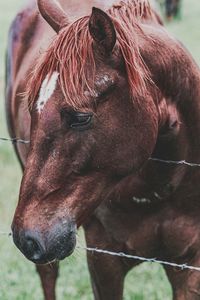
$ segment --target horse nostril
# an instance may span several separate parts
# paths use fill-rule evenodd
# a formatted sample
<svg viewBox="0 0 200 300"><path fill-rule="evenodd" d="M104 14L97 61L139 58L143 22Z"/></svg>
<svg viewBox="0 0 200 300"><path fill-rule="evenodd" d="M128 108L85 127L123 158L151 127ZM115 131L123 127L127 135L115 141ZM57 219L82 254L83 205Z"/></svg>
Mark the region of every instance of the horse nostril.
<svg viewBox="0 0 200 300"><path fill-rule="evenodd" d="M33 238L29 238L31 237L27 238L25 242L24 249L26 256L30 259L35 261L40 260L43 254L43 252L41 246L38 241L37 241Z"/></svg>
<svg viewBox="0 0 200 300"><path fill-rule="evenodd" d="M43 250L40 243L39 242L35 237L31 237L29 236L24 238L23 248L23 252L27 258L33 261L37 261L41 260L41 259L43 255Z"/></svg>
<svg viewBox="0 0 200 300"><path fill-rule="evenodd" d="M31 231L17 230L13 228L13 240L15 244L20 250L24 255L27 258L32 261L36 263L40 262L43 258L45 254L45 249L44 242L42 238L39 233L35 231Z"/></svg>

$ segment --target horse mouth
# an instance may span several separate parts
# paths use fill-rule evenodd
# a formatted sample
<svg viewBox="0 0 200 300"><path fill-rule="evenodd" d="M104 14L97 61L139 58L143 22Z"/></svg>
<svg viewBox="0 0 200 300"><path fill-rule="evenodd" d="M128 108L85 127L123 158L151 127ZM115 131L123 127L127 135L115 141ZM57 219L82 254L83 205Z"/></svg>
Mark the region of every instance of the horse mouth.
<svg viewBox="0 0 200 300"><path fill-rule="evenodd" d="M53 262L62 260L69 256L73 253L76 246L76 225L71 223L71 224L61 230L61 227L58 225L56 229L44 234L38 231L28 230L13 230L13 241L17 247L27 259L36 264L48 264Z"/></svg>
<svg viewBox="0 0 200 300"><path fill-rule="evenodd" d="M26 258L32 262L37 265L49 265L57 263L60 261L61 261L73 254L74 250L75 250L75 246L74 245L73 249L66 254L62 253L63 254L58 254L55 258L54 255L52 255L47 258L46 255L42 258L40 258L40 260L32 258L31 259L26 256Z"/></svg>

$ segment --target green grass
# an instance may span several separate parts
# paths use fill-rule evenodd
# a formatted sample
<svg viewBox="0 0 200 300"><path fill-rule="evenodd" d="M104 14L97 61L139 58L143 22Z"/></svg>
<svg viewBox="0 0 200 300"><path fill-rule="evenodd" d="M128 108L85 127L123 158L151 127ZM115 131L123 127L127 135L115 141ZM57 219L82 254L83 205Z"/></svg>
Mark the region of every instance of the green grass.
<svg viewBox="0 0 200 300"><path fill-rule="evenodd" d="M26 260L20 253L13 244L11 238L0 234L0 255L1 259L0 268L0 299L5 300L38 300L42 299L42 291L40 287L39 279L35 271L34 265ZM134 269L126 278L124 300L166 300L171 299L171 289L163 270L159 265L153 264L144 264ZM13 215L17 200L21 176L21 172L13 151L11 144L6 142L0 142L0 172L1 176L0 191L0 231L9 231ZM81 249L70 258L61 263L60 277L58 281L57 290L58 300L66 299L71 300L93 300L85 256L86 255ZM200 33L199 29L200 23L199 13L200 9L200 1L194 0L184 0L181 20L167 25L170 31L184 43L191 52L200 65ZM0 4L0 19L1 21L0 34L0 136L7 136L5 121L3 88L4 68L4 57L8 27L16 11L20 5L20 1L8 0L2 0ZM80 232L80 243L83 243L83 234Z"/></svg>

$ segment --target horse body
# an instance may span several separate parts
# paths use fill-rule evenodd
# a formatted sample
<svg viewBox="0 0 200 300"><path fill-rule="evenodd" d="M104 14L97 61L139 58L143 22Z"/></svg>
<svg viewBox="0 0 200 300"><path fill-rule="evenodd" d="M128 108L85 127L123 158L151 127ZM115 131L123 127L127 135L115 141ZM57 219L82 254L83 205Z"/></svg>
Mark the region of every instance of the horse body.
<svg viewBox="0 0 200 300"><path fill-rule="evenodd" d="M180 13L181 0L166 0L165 3L165 10L166 16L169 20L173 18L174 17L178 17L178 16Z"/></svg>
<svg viewBox="0 0 200 300"><path fill-rule="evenodd" d="M55 259L62 259L73 251L75 227L83 224L88 246L140 255L148 257L156 257L184 263L189 261L195 265L199 264L199 246L200 242L198 168L192 169L184 165L165 164L158 161L149 160L149 156L161 159L200 162L199 140L200 128L200 72L190 56L181 45L167 34L154 13L149 15L145 9L133 18L140 19L134 28L140 54L137 58L142 57L141 65L134 66L138 72L146 65L151 76L151 81L145 80L148 88L145 92L145 97L141 95L137 84L143 86L143 80L135 75L134 89L131 97L126 73L128 66L124 69L123 48L115 47L115 35L110 19L99 11L94 11L90 21L90 33L93 38L97 74L89 73L89 78L95 78L96 85L89 87L87 92L93 99L96 94L101 95L96 113L98 117L93 123L94 129L87 130L91 115L87 113L92 111L91 102L82 103L75 111L81 111L78 117L71 111L79 94L67 94L57 86L52 85L51 100L38 102L39 95L47 96L37 86L37 81L33 75L31 93L38 95L28 104L19 93L24 93L27 89L27 79L40 53L47 49L55 37L54 31L41 17L36 10L35 3L31 5L18 15L11 28L8 54L7 99L7 113L11 136L29 139L31 134L31 146L17 145L16 151L25 170L20 193L20 199L13 223L13 231L15 242L20 249L30 260L39 263ZM122 299L124 277L129 270L138 263L94 254L88 254L88 261L95 298L105 300ZM199 274L182 270L178 277L175 270L166 268L167 274L172 284L175 299L197 299L199 294ZM95 5L104 10L111 6L113 1L87 1L84 5L80 2L62 1L61 5L67 13L71 23L83 16L90 15L91 7ZM55 299L54 291L57 274L57 266L51 269L47 266L38 267L44 289L46 299ZM75 135L74 131L65 133L60 127L69 123L77 128L81 119L85 127ZM43 72L48 61L37 72L43 79L39 80L44 86L45 78ZM51 73L51 79L56 83L57 73ZM39 253L44 244L47 249L45 254ZM121 12L124 4L113 7ZM98 31L99 22L106 32ZM65 38L65 32L63 28L60 40ZM131 1L139 5L145 1ZM58 111L61 111L61 126ZM83 52L84 47L79 49L79 54ZM32 106L30 116L28 106ZM53 240L54 246L48 241ZM35 79L35 92L33 85ZM57 52L57 57L62 54ZM146 76L146 70L142 76Z"/></svg>

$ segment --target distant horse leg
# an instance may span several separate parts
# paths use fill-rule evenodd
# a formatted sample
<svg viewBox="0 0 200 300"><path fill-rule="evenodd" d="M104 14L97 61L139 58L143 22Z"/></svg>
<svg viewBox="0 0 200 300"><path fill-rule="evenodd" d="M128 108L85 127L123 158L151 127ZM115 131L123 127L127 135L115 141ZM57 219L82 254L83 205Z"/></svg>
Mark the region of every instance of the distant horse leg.
<svg viewBox="0 0 200 300"><path fill-rule="evenodd" d="M172 286L173 292L173 299L176 300L199 300L200 298L200 272L196 271L188 270L175 270L171 268L166 268L166 272L168 276L170 282ZM196 266L200 266L200 259L198 262L192 263L192 265Z"/></svg>
<svg viewBox="0 0 200 300"><path fill-rule="evenodd" d="M39 273L43 289L44 295L44 299L47 300L55 300L56 298L55 291L56 281L57 279L59 266L58 263L52 263L48 265L36 265L37 272Z"/></svg>
<svg viewBox="0 0 200 300"><path fill-rule="evenodd" d="M108 256L110 255L88 252L87 255L88 265L90 273L92 286L95 300L122 300L123 296L124 278L128 270L123 263L120 257ZM85 233L87 245L89 247L95 247L103 249L112 249L117 251L113 242L109 240L109 239L101 224L97 220L95 221L93 220L90 225L85 227Z"/></svg>

